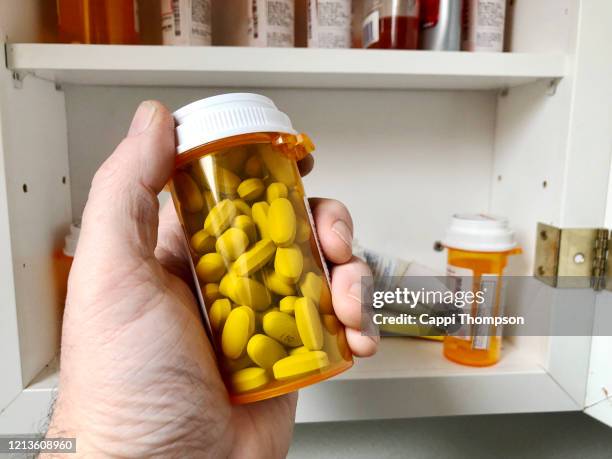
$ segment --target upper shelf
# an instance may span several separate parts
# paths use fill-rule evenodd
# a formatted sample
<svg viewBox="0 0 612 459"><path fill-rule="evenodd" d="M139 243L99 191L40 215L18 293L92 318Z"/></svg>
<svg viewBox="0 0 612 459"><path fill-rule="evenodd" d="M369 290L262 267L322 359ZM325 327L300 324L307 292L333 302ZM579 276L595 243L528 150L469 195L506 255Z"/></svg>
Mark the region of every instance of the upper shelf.
<svg viewBox="0 0 612 459"><path fill-rule="evenodd" d="M539 79L554 79L563 77L566 72L566 59L564 55L542 54L442 52L340 49L205 47L123 46L109 45L14 44L7 45L8 65L12 70L30 72L39 77L61 83L96 85L215 86L246 87L401 89L475 89L486 90L510 87L532 82Z"/></svg>

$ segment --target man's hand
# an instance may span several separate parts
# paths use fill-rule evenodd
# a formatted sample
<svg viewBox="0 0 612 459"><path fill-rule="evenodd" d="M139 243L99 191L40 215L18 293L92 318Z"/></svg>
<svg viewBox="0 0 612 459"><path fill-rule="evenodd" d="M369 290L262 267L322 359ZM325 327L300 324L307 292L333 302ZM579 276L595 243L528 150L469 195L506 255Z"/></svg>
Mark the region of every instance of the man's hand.
<svg viewBox="0 0 612 459"><path fill-rule="evenodd" d="M126 137L95 175L83 218L79 244L71 272L63 327L59 395L48 435L77 437L77 453L127 457L276 457L286 455L291 439L297 395L292 394L248 405L232 406L216 366L212 349L200 320L197 304L188 285L187 258L177 217L170 204L159 216L157 196L173 173L175 156L174 123L167 109L157 102L147 101L139 107ZM351 254L352 222L349 213L340 202L315 198L311 202L322 249L327 259L335 265L332 271L332 295L337 316L346 326L349 345L357 356L370 356L376 351L377 339L360 334L360 278L370 274L367 266Z"/></svg>

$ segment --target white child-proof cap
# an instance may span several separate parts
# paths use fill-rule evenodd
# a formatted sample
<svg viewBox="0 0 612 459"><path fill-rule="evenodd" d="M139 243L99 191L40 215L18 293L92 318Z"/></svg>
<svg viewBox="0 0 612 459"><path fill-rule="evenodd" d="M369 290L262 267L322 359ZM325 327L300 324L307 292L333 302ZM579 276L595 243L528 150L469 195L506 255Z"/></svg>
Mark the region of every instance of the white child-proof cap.
<svg viewBox="0 0 612 459"><path fill-rule="evenodd" d="M278 109L271 99L261 95L249 93L230 93L202 99L185 106L173 113L176 123L177 153L182 153L203 144L228 137L242 134L262 132L273 132L293 134L298 134L293 128L289 117Z"/></svg>
<svg viewBox="0 0 612 459"><path fill-rule="evenodd" d="M517 244L514 237L514 232L508 227L508 222L505 218L497 217L481 214L457 214L452 217L450 225L446 233L446 237L443 243L446 247L469 251L490 252L503 252L511 250L515 248Z"/></svg>

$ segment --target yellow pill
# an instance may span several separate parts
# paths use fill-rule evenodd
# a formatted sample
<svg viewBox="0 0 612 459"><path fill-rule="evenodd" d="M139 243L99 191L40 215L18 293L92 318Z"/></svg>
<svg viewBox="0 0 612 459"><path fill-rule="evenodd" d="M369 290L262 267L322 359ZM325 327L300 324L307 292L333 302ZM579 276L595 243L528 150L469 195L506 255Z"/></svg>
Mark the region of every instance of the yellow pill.
<svg viewBox="0 0 612 459"><path fill-rule="evenodd" d="M205 190L202 194L203 199L205 206L206 204L206 209L211 209L215 206L216 202L211 191Z"/></svg>
<svg viewBox="0 0 612 459"><path fill-rule="evenodd" d="M246 353L237 359L230 359L226 357L222 357L222 365L225 370L232 373L237 371L254 365L252 361Z"/></svg>
<svg viewBox="0 0 612 459"><path fill-rule="evenodd" d="M288 190L287 186L283 183L279 182L271 183L266 190L266 199L269 204L271 204L273 200L280 198L288 198Z"/></svg>
<svg viewBox="0 0 612 459"><path fill-rule="evenodd" d="M297 347L303 344L299 335L295 319L291 316L285 313L278 311L273 311L264 315L263 320L263 329L266 334L287 346L292 347Z"/></svg>
<svg viewBox="0 0 612 459"><path fill-rule="evenodd" d="M232 272L240 276L248 276L258 271L264 266L273 258L276 251L276 245L269 239L262 239L238 258L233 265Z"/></svg>
<svg viewBox="0 0 612 459"><path fill-rule="evenodd" d="M293 205L295 210L296 214L303 215L305 214L305 204L303 195L297 189L293 189L288 193L288 198Z"/></svg>
<svg viewBox="0 0 612 459"><path fill-rule="evenodd" d="M236 372L231 375L231 384L233 389L237 392L247 392L261 387L267 384L270 379L265 369L257 367L249 367Z"/></svg>
<svg viewBox="0 0 612 459"><path fill-rule="evenodd" d="M271 297L266 287L256 280L246 277L237 277L234 283L233 290L234 296L233 298L237 304L248 306L253 309L259 311L263 310L269 307L271 303Z"/></svg>
<svg viewBox="0 0 612 459"><path fill-rule="evenodd" d="M219 288L219 284L215 283L207 283L204 287L203 292L203 296L206 304L211 304L217 299L221 298L221 293Z"/></svg>
<svg viewBox="0 0 612 459"><path fill-rule="evenodd" d="M217 236L221 235L230 225L237 213L236 207L232 201L227 199L221 201L214 207L209 212L204 222L204 229L210 234Z"/></svg>
<svg viewBox="0 0 612 459"><path fill-rule="evenodd" d="M304 297L311 299L314 303L318 305L320 301L323 282L321 277L312 272L308 272L303 278L300 284L300 291Z"/></svg>
<svg viewBox="0 0 612 459"><path fill-rule="evenodd" d="M202 229L194 234L191 238L191 245L194 251L200 255L215 251L215 244L216 240L214 236L210 235L206 230Z"/></svg>
<svg viewBox="0 0 612 459"><path fill-rule="evenodd" d="M247 345L247 353L253 362L262 368L270 371L275 362L287 356L287 353L282 345L274 339L262 334L257 334L252 336Z"/></svg>
<svg viewBox="0 0 612 459"><path fill-rule="evenodd" d="M284 298L280 300L279 305L279 310L288 314L294 315L295 304L295 301L299 298L296 296L285 296Z"/></svg>
<svg viewBox="0 0 612 459"><path fill-rule="evenodd" d="M249 179L242 181L237 190L240 197L241 198L247 201L252 201L259 198L263 193L265 189L265 186L262 180L258 178L249 178Z"/></svg>
<svg viewBox="0 0 612 459"><path fill-rule="evenodd" d="M231 311L231 302L227 299L218 299L214 301L208 312L208 316L210 324L213 330L217 331L223 328L225 322Z"/></svg>
<svg viewBox="0 0 612 459"><path fill-rule="evenodd" d="M235 260L244 253L249 244L249 239L246 233L240 229L236 228L229 228L216 240L216 251L228 260Z"/></svg>
<svg viewBox="0 0 612 459"><path fill-rule="evenodd" d="M267 202L261 201L253 204L252 209L252 218L257 227L259 234L262 239L266 239L269 238L269 231L268 218L269 206Z"/></svg>
<svg viewBox="0 0 612 459"><path fill-rule="evenodd" d="M249 308L245 306L241 306L231 310L225 322L222 333L221 342L221 347L224 355L231 359L238 359L244 352L249 339L253 332L255 325L253 311Z"/></svg>
<svg viewBox="0 0 612 459"><path fill-rule="evenodd" d="M302 354L310 352L310 351L307 347L303 346L289 350L289 355L293 355Z"/></svg>
<svg viewBox="0 0 612 459"><path fill-rule="evenodd" d="M261 178L263 174L263 170L262 163L259 157L255 155L253 155L246 161L244 169L245 175L249 177Z"/></svg>
<svg viewBox="0 0 612 459"><path fill-rule="evenodd" d="M274 268L277 274L293 283L297 282L302 274L303 266L303 256L301 251L298 246L294 245L293 246L284 248L280 247L277 249L274 262Z"/></svg>
<svg viewBox="0 0 612 459"><path fill-rule="evenodd" d="M219 284L219 292L224 296L230 298L235 301L235 282L238 277L234 273L230 271L223 276Z"/></svg>
<svg viewBox="0 0 612 459"><path fill-rule="evenodd" d="M203 200L201 191L191 176L185 172L179 171L174 175L173 180L174 188L178 199L184 209L192 213L201 211L203 207Z"/></svg>
<svg viewBox="0 0 612 459"><path fill-rule="evenodd" d="M236 174L229 170L225 168L221 167L217 167L215 175L215 182L210 184L212 189L217 191L223 195L229 197L235 197L237 193L237 189L241 182L240 178Z"/></svg>
<svg viewBox="0 0 612 459"><path fill-rule="evenodd" d="M295 162L287 158L277 151L269 144L259 145L259 151L263 162L266 168L276 181L284 183L288 187L295 185L298 174L296 170Z"/></svg>
<svg viewBox="0 0 612 459"><path fill-rule="evenodd" d="M293 284L286 279L276 273L274 270L269 269L264 271L264 282L267 288L274 293L283 296L294 295L296 292Z"/></svg>
<svg viewBox="0 0 612 459"><path fill-rule="evenodd" d="M236 208L238 213L251 217L252 213L251 208L246 202L241 199L234 199L233 202Z"/></svg>
<svg viewBox="0 0 612 459"><path fill-rule="evenodd" d="M255 319L256 329L257 333L263 333L263 317L268 313L274 311L279 311L279 307L271 307L261 311L256 311L255 314Z"/></svg>
<svg viewBox="0 0 612 459"><path fill-rule="evenodd" d="M311 230L310 223L305 219L301 217L297 219L296 227L296 231L295 242L298 243L303 243L309 240L311 235Z"/></svg>
<svg viewBox="0 0 612 459"><path fill-rule="evenodd" d="M306 374L329 366L329 360L327 354L322 351L309 351L311 352L292 355L284 358L276 362L273 367L273 373L275 378L282 381Z"/></svg>
<svg viewBox="0 0 612 459"><path fill-rule="evenodd" d="M203 282L207 283L214 282L218 282L226 272L226 268L222 256L216 253L208 253L201 257L196 266L196 272L199 279Z"/></svg>
<svg viewBox="0 0 612 459"><path fill-rule="evenodd" d="M294 243L296 232L296 217L292 206L288 199L284 198L278 198L270 204L268 215L268 230L271 238L279 247L288 247Z"/></svg>
<svg viewBox="0 0 612 459"><path fill-rule="evenodd" d="M322 349L324 342L323 329L316 305L309 298L300 298L295 301L295 320L301 340L306 347L313 351Z"/></svg>
<svg viewBox="0 0 612 459"><path fill-rule="evenodd" d="M218 159L218 163L224 167L236 173L236 174L240 174L243 168L248 153L246 146L239 146L223 151L216 155Z"/></svg>
<svg viewBox="0 0 612 459"><path fill-rule="evenodd" d="M257 240L257 231L254 223L250 216L246 215L239 215L234 218L232 223L232 227L237 228L245 232L249 240L249 244L254 244Z"/></svg>

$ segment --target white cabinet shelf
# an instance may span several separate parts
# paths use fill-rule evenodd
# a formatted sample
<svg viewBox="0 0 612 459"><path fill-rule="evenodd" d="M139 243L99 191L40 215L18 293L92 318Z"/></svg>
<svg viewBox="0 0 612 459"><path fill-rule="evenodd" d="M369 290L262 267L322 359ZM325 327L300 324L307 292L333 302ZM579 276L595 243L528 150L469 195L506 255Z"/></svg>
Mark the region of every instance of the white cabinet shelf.
<svg viewBox="0 0 612 459"><path fill-rule="evenodd" d="M100 85L174 86L312 88L413 89L474 89L487 90L511 87L544 79L558 79L566 75L566 56L559 54L437 52L409 51L308 49L299 48L184 47L39 44L12 44L7 47L9 68L15 71L33 73L39 77L61 83Z"/></svg>

